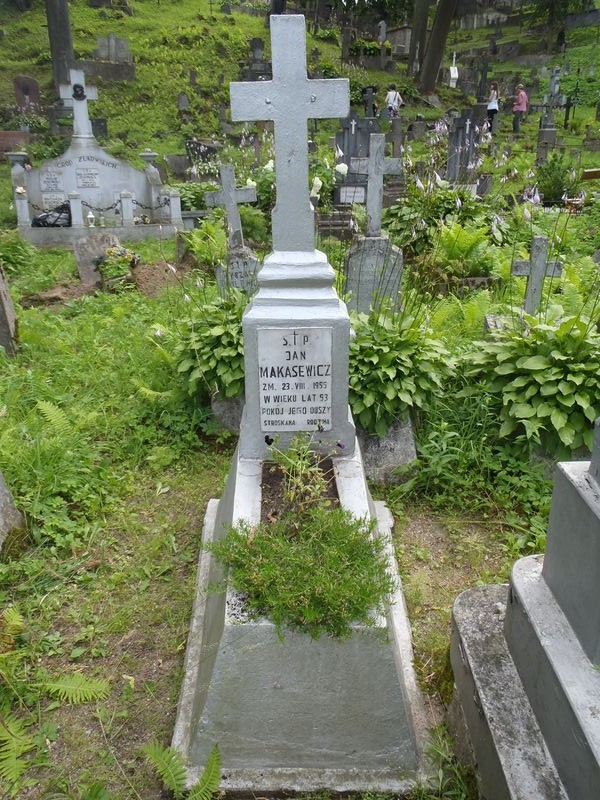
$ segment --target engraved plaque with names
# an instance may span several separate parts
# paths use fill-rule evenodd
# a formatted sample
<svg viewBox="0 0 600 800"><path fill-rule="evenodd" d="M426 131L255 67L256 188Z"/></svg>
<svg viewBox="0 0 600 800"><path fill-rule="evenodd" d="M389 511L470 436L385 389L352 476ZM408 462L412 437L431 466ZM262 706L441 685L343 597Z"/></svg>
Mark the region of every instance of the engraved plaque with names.
<svg viewBox="0 0 600 800"><path fill-rule="evenodd" d="M76 168L76 180L78 188L98 188L100 184L99 181L99 170L95 168Z"/></svg>
<svg viewBox="0 0 600 800"><path fill-rule="evenodd" d="M48 170L48 171L40 174L40 188L42 192L57 192L64 191L63 178L62 172L52 171L54 170Z"/></svg>
<svg viewBox="0 0 600 800"><path fill-rule="evenodd" d="M365 204L366 197L365 188L362 186L340 186L340 204L350 204L354 203L361 204Z"/></svg>
<svg viewBox="0 0 600 800"><path fill-rule="evenodd" d="M53 209L65 202L66 198L64 194L59 192L43 192L42 195L42 205L45 210Z"/></svg>
<svg viewBox="0 0 600 800"><path fill-rule="evenodd" d="M259 400L261 431L267 432L331 430L332 394L332 329L325 327L300 327L287 329L277 328L258 328L259 380Z"/></svg>

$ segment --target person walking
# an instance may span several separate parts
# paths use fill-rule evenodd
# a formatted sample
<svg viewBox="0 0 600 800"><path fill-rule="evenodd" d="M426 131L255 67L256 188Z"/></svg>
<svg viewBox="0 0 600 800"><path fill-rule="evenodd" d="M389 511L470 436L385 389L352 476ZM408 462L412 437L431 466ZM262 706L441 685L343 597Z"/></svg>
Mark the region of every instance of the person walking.
<svg viewBox="0 0 600 800"><path fill-rule="evenodd" d="M520 131L520 125L524 115L528 107L528 97L525 91L523 83L519 83L516 88L517 92L516 100L513 106L513 133L518 134Z"/></svg>
<svg viewBox="0 0 600 800"><path fill-rule="evenodd" d="M386 95L385 101L389 114L390 118L397 118L399 115L399 110L403 103L401 95L397 90L395 84L391 84Z"/></svg>
<svg viewBox="0 0 600 800"><path fill-rule="evenodd" d="M487 118L490 135L493 135L495 118L498 112L499 107L498 102L499 98L498 93L498 84L496 81L492 81L490 85L490 91L487 108Z"/></svg>

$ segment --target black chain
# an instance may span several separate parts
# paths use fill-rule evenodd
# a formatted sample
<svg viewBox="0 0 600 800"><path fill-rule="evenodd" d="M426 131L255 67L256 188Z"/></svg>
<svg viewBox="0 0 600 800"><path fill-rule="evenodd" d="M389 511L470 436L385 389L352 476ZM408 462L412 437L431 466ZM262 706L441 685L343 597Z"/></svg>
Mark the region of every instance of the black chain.
<svg viewBox="0 0 600 800"><path fill-rule="evenodd" d="M141 208L145 210L150 210L152 211L160 209L170 205L170 199L167 197L165 197L162 203L156 206L147 206L134 199L133 198L132 203Z"/></svg>
<svg viewBox="0 0 600 800"><path fill-rule="evenodd" d="M94 211L101 212L109 211L117 209L121 201L116 201L113 205L103 208L99 207L95 207L85 201L81 200L81 205L89 208Z"/></svg>

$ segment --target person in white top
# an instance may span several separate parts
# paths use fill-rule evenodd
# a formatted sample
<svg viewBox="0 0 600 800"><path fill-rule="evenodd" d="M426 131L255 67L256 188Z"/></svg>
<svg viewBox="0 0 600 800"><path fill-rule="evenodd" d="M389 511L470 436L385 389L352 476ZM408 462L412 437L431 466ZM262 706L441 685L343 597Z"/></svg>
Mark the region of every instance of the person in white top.
<svg viewBox="0 0 600 800"><path fill-rule="evenodd" d="M499 107L498 102L498 82L492 81L490 85L490 94L488 99L487 112L487 118L490 134L493 134L494 130L494 119L498 112Z"/></svg>
<svg viewBox="0 0 600 800"><path fill-rule="evenodd" d="M398 117L400 108L403 104L402 98L400 94L397 90L395 84L391 84L385 98L385 103L388 109L390 117L394 118Z"/></svg>

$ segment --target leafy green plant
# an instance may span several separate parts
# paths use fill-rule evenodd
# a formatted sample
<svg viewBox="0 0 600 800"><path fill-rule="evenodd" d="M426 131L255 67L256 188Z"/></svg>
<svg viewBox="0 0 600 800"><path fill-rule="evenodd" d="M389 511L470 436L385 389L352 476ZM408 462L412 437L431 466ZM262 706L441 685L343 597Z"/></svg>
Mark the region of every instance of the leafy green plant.
<svg viewBox="0 0 600 800"><path fill-rule="evenodd" d="M578 317L567 317L558 324L548 324L532 317L525 316L526 330L503 329L493 338L476 343L476 348L465 359L466 375L476 381L482 381L496 397L499 417L502 423L499 432L500 437L522 434L543 446L547 451L567 456L582 445L591 448L593 437L593 422L600 414L600 336L589 323Z"/></svg>
<svg viewBox="0 0 600 800"><path fill-rule="evenodd" d="M427 756L432 766L433 780L429 785L420 785L410 796L410 800L475 800L478 796L476 777L472 768L461 763L454 754L450 737L446 728L442 726L437 726L430 732L430 739L427 746Z"/></svg>
<svg viewBox="0 0 600 800"><path fill-rule="evenodd" d="M188 181L181 183L176 182L171 184L180 194L182 210L188 211L205 209L206 205L204 196L206 192L215 191L218 187L218 183L211 181Z"/></svg>
<svg viewBox="0 0 600 800"><path fill-rule="evenodd" d="M469 224L464 226L450 218L440 226L432 251L418 260L411 272L414 281L424 290L433 290L441 284L447 286L450 290L456 286L461 279L478 276L489 276L494 262L494 247L488 243L488 230Z"/></svg>
<svg viewBox="0 0 600 800"><path fill-rule="evenodd" d="M157 772L165 785L173 794L175 800L181 800L186 793L186 770L184 761L180 754L172 747L164 747L155 742L144 746L143 751L147 759ZM189 791L187 795L187 800L209 800L219 790L221 762L218 746L214 746L208 757L200 779Z"/></svg>
<svg viewBox="0 0 600 800"><path fill-rule="evenodd" d="M307 508L326 502L324 499L327 486L333 476L326 476L324 469L325 459L314 452L313 445L313 437L300 433L291 442L289 447L285 451L279 448L276 441L270 441L268 459L282 470L283 476L282 504L284 511L303 513Z"/></svg>
<svg viewBox="0 0 600 800"><path fill-rule="evenodd" d="M19 274L27 269L36 255L36 250L27 242L22 238L16 230L2 230L0 233L0 266L8 275Z"/></svg>
<svg viewBox="0 0 600 800"><path fill-rule="evenodd" d="M367 431L383 437L394 420L406 418L410 408L422 408L431 392L441 391L445 380L453 370L454 362L444 345L426 326L420 312L416 314L407 312L394 313L384 312L352 316L355 335L350 341L349 402L356 421Z"/></svg>
<svg viewBox="0 0 600 800"><path fill-rule="evenodd" d="M577 192L578 185L572 165L565 161L564 155L553 151L548 156L547 161L537 167L536 174L537 187L545 202L552 203L559 203L564 195L571 197Z"/></svg>
<svg viewBox="0 0 600 800"><path fill-rule="evenodd" d="M125 247L121 246L113 246L108 248L102 255L95 259L95 263L102 276L105 281L121 277L128 274L140 262L140 256L136 253Z"/></svg>
<svg viewBox="0 0 600 800"><path fill-rule="evenodd" d="M80 672L76 672L70 675L61 675L55 678L48 678L38 684L42 690L63 703L78 704L106 698L110 689L109 683L105 679L89 677Z"/></svg>
<svg viewBox="0 0 600 800"><path fill-rule="evenodd" d="M373 535L374 524L359 520L342 508L331 508L320 505L309 507L300 517L292 512L270 524L253 526L243 523L229 531L224 538L210 546L210 551L229 568L232 585L245 596L248 609L252 615L267 616L280 630L285 626L298 627L316 639L322 634L344 638L350 637L352 622L374 625L374 612L383 610L386 599L394 585L386 570L386 559L383 540Z"/></svg>
<svg viewBox="0 0 600 800"><path fill-rule="evenodd" d="M227 236L222 214L213 213L205 218L200 226L185 234L185 237L191 251L201 266L214 270L220 264L225 264L227 257Z"/></svg>
<svg viewBox="0 0 600 800"><path fill-rule="evenodd" d="M188 392L192 396L209 397L218 392L229 398L241 396L244 389L244 356L241 319L243 311L247 303L247 297L241 292L231 290L226 298L219 297L209 304L193 309L190 315L183 321L181 338L175 349L175 357L177 364L177 370L184 378Z"/></svg>

